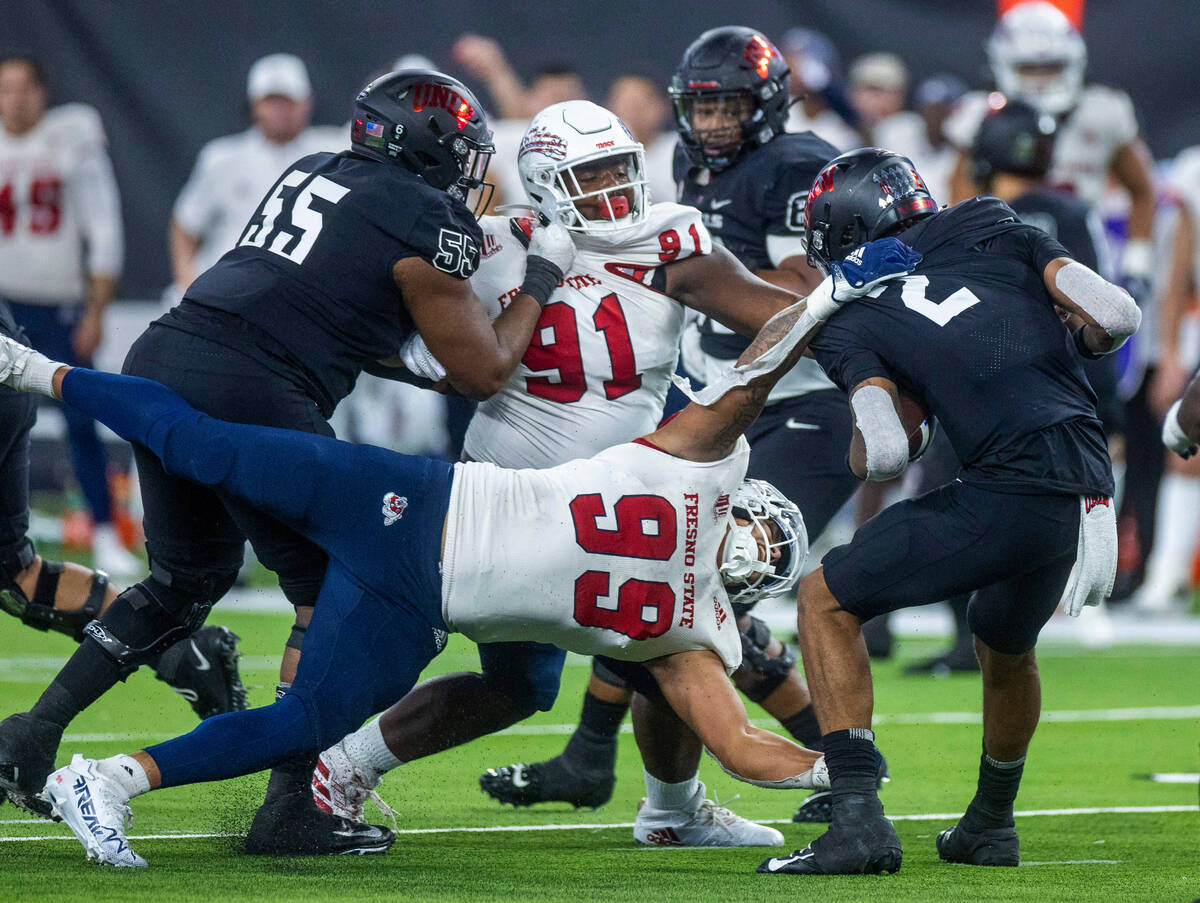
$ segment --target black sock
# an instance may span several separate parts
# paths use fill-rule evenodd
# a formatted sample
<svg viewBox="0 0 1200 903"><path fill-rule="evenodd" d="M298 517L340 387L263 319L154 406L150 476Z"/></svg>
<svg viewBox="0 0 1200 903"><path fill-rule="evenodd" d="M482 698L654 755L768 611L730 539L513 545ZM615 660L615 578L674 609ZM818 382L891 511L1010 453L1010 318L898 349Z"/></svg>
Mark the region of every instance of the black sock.
<svg viewBox="0 0 1200 903"><path fill-rule="evenodd" d="M1013 762L1000 762L984 753L981 757L977 791L962 820L965 825L972 828L1014 827L1013 809L1023 771L1025 756Z"/></svg>
<svg viewBox="0 0 1200 903"><path fill-rule="evenodd" d="M312 776L320 753L306 754L292 757L278 764L271 770L266 794L265 803L284 795L306 792L311 793Z"/></svg>
<svg viewBox="0 0 1200 903"><path fill-rule="evenodd" d="M827 733L822 740L824 753L829 772L833 802L833 821L835 825L858 825L883 817L883 809L877 793L877 778L880 756L874 744L874 733L868 729L850 729Z"/></svg>
<svg viewBox="0 0 1200 903"><path fill-rule="evenodd" d="M611 773L614 769L617 750L617 742L620 726L628 709L628 704L605 702L587 692L584 702L579 725L562 753L562 758L581 771Z"/></svg>
<svg viewBox="0 0 1200 903"><path fill-rule="evenodd" d="M780 719L780 724L799 742L807 748L818 751L822 750L822 733L812 703L788 718Z"/></svg>
<svg viewBox="0 0 1200 903"><path fill-rule="evenodd" d="M118 665L93 639L85 638L30 712L34 717L55 723L65 728L75 716L88 707L128 674L128 669Z"/></svg>

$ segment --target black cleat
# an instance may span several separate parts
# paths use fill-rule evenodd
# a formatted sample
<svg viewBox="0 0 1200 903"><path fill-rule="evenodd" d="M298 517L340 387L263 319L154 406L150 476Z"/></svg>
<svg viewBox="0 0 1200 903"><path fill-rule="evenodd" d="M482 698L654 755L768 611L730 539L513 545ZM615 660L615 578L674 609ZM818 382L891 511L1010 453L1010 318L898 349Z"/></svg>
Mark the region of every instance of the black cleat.
<svg viewBox="0 0 1200 903"><path fill-rule="evenodd" d="M869 820L851 823L849 827L841 823L832 825L827 832L803 849L794 851L790 856L768 858L756 870L761 874L810 874L817 875L894 873L900 869L902 860L901 844L892 824L881 814Z"/></svg>
<svg viewBox="0 0 1200 903"><path fill-rule="evenodd" d="M381 854L387 851L396 839L394 833L386 827L356 823L320 810L314 803L311 792L306 788L301 791L278 796L263 803L257 812L245 841L245 852L254 855L297 856L320 855L358 855Z"/></svg>
<svg viewBox="0 0 1200 903"><path fill-rule="evenodd" d="M578 808L584 807L599 808L611 799L615 782L615 774L596 774L577 771L565 763L564 757L560 755L544 762L531 764L517 763L488 771L479 777L481 789L502 804L509 803L517 807L546 802L566 802Z"/></svg>
<svg viewBox="0 0 1200 903"><path fill-rule="evenodd" d="M186 699L201 719L229 712L243 710L248 707L247 692L240 679L238 660L241 654L237 647L239 637L226 627L213 625L203 627L191 636L173 645L162 654L156 667L156 676L171 686L174 691Z"/></svg>
<svg viewBox="0 0 1200 903"><path fill-rule="evenodd" d="M966 830L960 825L941 831L936 838L936 848L941 859L948 862L987 866L1003 866L1014 867L1019 865L1019 839L1014 827L980 829L977 833Z"/></svg>
<svg viewBox="0 0 1200 903"><path fill-rule="evenodd" d="M792 821L798 823L828 823L832 821L833 796L831 791L815 791L803 801L792 817ZM883 784L891 780L889 767L885 758L880 755L880 763L877 775L877 788L881 788Z"/></svg>
<svg viewBox="0 0 1200 903"><path fill-rule="evenodd" d="M41 798L40 794L50 773L54 771L54 762L63 729L55 723L38 719L27 713L17 713L0 722L0 791L15 805L39 817L56 820L49 803Z"/></svg>

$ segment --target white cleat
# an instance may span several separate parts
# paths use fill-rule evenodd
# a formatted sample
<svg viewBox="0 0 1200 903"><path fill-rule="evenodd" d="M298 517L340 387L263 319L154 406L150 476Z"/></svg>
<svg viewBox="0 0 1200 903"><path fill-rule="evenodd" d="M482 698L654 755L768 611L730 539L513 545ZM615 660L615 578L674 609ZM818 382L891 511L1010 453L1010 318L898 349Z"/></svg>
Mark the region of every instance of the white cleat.
<svg viewBox="0 0 1200 903"><path fill-rule="evenodd" d="M93 538L93 567L111 576L129 578L135 578L146 573L148 566L124 546L111 522L95 526Z"/></svg>
<svg viewBox="0 0 1200 903"><path fill-rule="evenodd" d="M49 777L43 792L53 810L72 831L85 848L89 860L120 867L144 867L148 864L144 858L132 850L126 837L126 817L132 822L132 814L128 804L129 796L119 784L98 773L95 761L76 754L69 765L55 771Z"/></svg>
<svg viewBox="0 0 1200 903"><path fill-rule="evenodd" d="M640 804L634 828L634 837L639 843L661 846L719 847L779 846L785 842L782 833L771 827L757 824L742 817L708 799L703 799L697 811L655 809L646 805L644 801Z"/></svg>
<svg viewBox="0 0 1200 903"><path fill-rule="evenodd" d="M315 804L322 810L357 823L365 824L364 804L368 799L374 802L383 814L396 823L396 813L384 802L375 789L381 782L381 776L370 767L353 761L345 750L344 740L321 753L312 778L312 791Z"/></svg>

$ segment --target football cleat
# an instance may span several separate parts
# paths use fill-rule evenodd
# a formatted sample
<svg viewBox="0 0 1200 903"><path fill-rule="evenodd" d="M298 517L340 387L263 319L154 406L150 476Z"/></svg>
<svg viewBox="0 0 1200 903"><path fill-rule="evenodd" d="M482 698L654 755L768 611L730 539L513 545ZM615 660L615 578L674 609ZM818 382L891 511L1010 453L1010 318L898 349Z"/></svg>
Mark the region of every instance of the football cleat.
<svg viewBox="0 0 1200 903"><path fill-rule="evenodd" d="M717 847L783 846L784 836L776 829L755 823L738 815L708 799L703 799L697 811L655 809L645 805L644 798L639 807L633 831L635 839L642 844L663 846Z"/></svg>
<svg viewBox="0 0 1200 903"><path fill-rule="evenodd" d="M974 832L966 830L960 825L941 831L936 838L936 845L939 856L943 861L986 866L1005 866L1014 867L1019 865L1019 839L1014 827L984 829Z"/></svg>
<svg viewBox="0 0 1200 903"><path fill-rule="evenodd" d="M960 650L956 648L928 660L906 666L903 673L907 675L917 675L930 674L936 677L943 677L953 673L980 672L980 666L973 649Z"/></svg>
<svg viewBox="0 0 1200 903"><path fill-rule="evenodd" d="M84 758L77 754L72 759L71 764L52 773L46 782L44 794L54 812L71 830L84 847L88 858L101 864L122 867L145 867L148 862L130 847L126 835L127 821L132 824L129 796L118 783L98 773L95 760Z"/></svg>
<svg viewBox="0 0 1200 903"><path fill-rule="evenodd" d="M803 823L828 823L832 822L833 800L832 792L828 790L822 790L813 793L803 801L792 818L792 822ZM889 767L885 758L880 755L880 763L877 775L877 788L881 788L883 784L891 780Z"/></svg>
<svg viewBox="0 0 1200 903"><path fill-rule="evenodd" d="M27 713L17 713L0 722L0 789L14 805L42 818L55 818L50 804L40 796L47 778L54 769L54 762L63 729L54 723L35 718Z"/></svg>
<svg viewBox="0 0 1200 903"><path fill-rule="evenodd" d="M595 809L611 800L616 776L611 772L590 773L576 770L567 763L562 754L544 762L531 764L517 763L489 770L480 776L480 786L483 791L501 803L518 807L547 802L566 802L578 808L587 807Z"/></svg>
<svg viewBox="0 0 1200 903"><path fill-rule="evenodd" d="M901 867L902 853L900 842L892 824L880 813L872 818L850 822L848 827L841 823L832 824L827 832L803 849L794 851L790 856L773 857L762 862L756 871L761 874L810 874L817 875L894 873Z"/></svg>
<svg viewBox="0 0 1200 903"><path fill-rule="evenodd" d="M320 755L312 776L312 796L317 807L323 811L356 823L365 823L364 803L371 799L383 814L391 819L394 829L397 823L397 814L380 796L375 789L381 782L380 775L368 766L354 762L346 751L343 740Z"/></svg>
<svg viewBox="0 0 1200 903"><path fill-rule="evenodd" d="M160 657L155 669L157 677L170 685L173 690L189 702L198 716L202 719L229 712L243 710L248 707L247 691L241 682L238 663L241 654L236 645L240 638L226 627L213 625L203 627L190 636L169 647Z"/></svg>
<svg viewBox="0 0 1200 903"><path fill-rule="evenodd" d="M263 803L256 813L245 841L245 852L254 855L358 855L381 854L387 851L395 840L395 834L385 827L357 823L319 809L315 804L310 789L282 794Z"/></svg>

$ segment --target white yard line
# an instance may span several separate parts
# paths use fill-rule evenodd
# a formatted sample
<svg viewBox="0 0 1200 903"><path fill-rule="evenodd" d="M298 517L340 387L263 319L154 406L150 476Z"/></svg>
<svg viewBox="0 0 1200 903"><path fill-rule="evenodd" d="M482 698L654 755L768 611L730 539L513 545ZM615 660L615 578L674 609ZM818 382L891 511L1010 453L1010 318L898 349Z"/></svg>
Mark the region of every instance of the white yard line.
<svg viewBox="0 0 1200 903"><path fill-rule="evenodd" d="M469 826L433 828L401 829L396 831L396 835L415 835L461 833L501 833L615 829L634 827L634 822L553 824L473 827ZM1198 806L1130 806L1032 810L1016 811L1016 817L1091 815L1096 814L1146 814L1184 812L1200 812ZM243 836L230 833L174 833L150 835L130 835L129 840L198 839ZM961 813L928 813L892 816L888 817L894 821L921 821L958 819ZM0 842L18 842L75 840L71 834L14 837L0 837ZM1080 860L1063 862L1029 863L1042 865L1103 863L1116 861L1102 860ZM755 820L762 824L790 824L790 819ZM28 823L26 819L0 823L1 824Z"/></svg>

